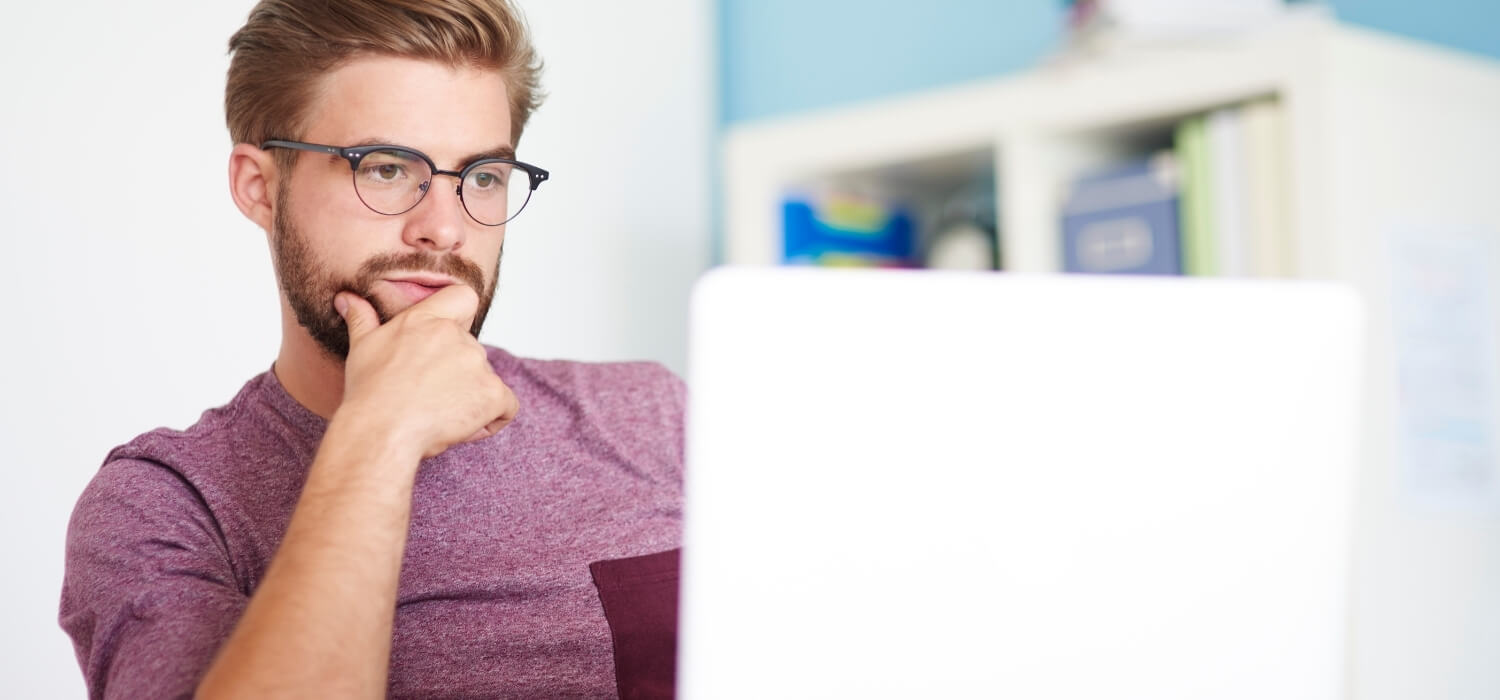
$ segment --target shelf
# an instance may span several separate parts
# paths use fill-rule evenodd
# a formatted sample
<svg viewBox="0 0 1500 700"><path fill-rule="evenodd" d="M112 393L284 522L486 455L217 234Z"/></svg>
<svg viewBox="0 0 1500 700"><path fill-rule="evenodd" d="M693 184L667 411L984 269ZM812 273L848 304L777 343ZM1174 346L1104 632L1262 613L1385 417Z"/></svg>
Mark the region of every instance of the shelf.
<svg viewBox="0 0 1500 700"><path fill-rule="evenodd" d="M1274 99L1280 110L1284 162L1276 172L1286 195L1281 232L1293 254L1288 276L1343 283L1357 290L1368 306L1351 619L1350 685L1361 700L1407 697L1497 697L1500 674L1486 656L1500 641L1500 493L1495 487L1483 517L1447 512L1435 517L1411 505L1401 476L1417 468L1396 418L1403 414L1400 290L1392 281L1405 249L1393 250L1392 237L1420 246L1456 236L1477 250L1500 250L1500 197L1495 196L1494 164L1500 161L1500 64L1320 19L1302 22L1220 43L1185 45L1094 59L1066 59L1015 76L790 118L734 126L725 139L725 263L774 264L781 262L781 201L792 188L823 188L901 198L918 211L932 212L947 192L970 183L990 183L998 208L1001 260L1011 273L1052 273L1061 269L1061 215L1070 187L1081 175L1141 158L1171 144L1173 129L1184 118L1255 100ZM1500 279L1500 256L1467 262L1486 266L1475 279ZM1493 482L1500 485L1500 465L1489 465ZM1489 331L1500 334L1500 317L1493 317Z"/></svg>

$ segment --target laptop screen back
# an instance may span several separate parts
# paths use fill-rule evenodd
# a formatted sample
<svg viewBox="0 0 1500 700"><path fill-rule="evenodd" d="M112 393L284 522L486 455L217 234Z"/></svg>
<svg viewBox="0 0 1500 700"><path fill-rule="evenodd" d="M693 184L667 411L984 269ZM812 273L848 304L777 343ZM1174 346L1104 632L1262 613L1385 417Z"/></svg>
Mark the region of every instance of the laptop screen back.
<svg viewBox="0 0 1500 700"><path fill-rule="evenodd" d="M682 697L1338 698L1342 693L1360 316L1352 294L1313 284L762 268L714 270L695 289L690 356L687 497L679 684Z"/></svg>

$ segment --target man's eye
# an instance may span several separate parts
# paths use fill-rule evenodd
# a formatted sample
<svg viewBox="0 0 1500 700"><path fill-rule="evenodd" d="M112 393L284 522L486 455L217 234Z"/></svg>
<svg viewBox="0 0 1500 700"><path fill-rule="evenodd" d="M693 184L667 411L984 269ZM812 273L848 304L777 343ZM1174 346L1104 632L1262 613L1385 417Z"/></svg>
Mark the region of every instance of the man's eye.
<svg viewBox="0 0 1500 700"><path fill-rule="evenodd" d="M404 175L404 167L398 164L386 163L367 166L364 170L367 177L379 181L393 181L400 178Z"/></svg>
<svg viewBox="0 0 1500 700"><path fill-rule="evenodd" d="M507 165L499 163L486 163L476 167L470 171L467 177L467 183L475 192L482 191L492 192L506 189L511 172Z"/></svg>

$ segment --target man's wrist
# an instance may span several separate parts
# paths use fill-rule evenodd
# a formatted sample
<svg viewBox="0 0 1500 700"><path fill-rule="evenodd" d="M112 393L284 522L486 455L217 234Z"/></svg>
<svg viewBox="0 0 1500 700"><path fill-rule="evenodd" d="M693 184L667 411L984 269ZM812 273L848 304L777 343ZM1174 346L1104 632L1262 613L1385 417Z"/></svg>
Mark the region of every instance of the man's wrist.
<svg viewBox="0 0 1500 700"><path fill-rule="evenodd" d="M360 406L345 404L335 411L329 423L318 452L337 452L343 461L352 460L365 465L362 471L385 466L414 474L423 455L420 441L407 433L400 424L377 411L368 410Z"/></svg>

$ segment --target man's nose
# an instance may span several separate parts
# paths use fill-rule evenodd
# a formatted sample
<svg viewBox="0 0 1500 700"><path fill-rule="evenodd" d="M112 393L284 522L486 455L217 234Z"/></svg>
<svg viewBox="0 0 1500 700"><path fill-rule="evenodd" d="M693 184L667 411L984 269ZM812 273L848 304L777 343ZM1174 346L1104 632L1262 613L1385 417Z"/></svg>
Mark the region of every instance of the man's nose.
<svg viewBox="0 0 1500 700"><path fill-rule="evenodd" d="M416 207L411 211L403 232L404 242L409 246L437 252L458 250L465 243L467 227L467 215L458 191L458 185L452 182L452 178L436 174L427 184L428 190Z"/></svg>

